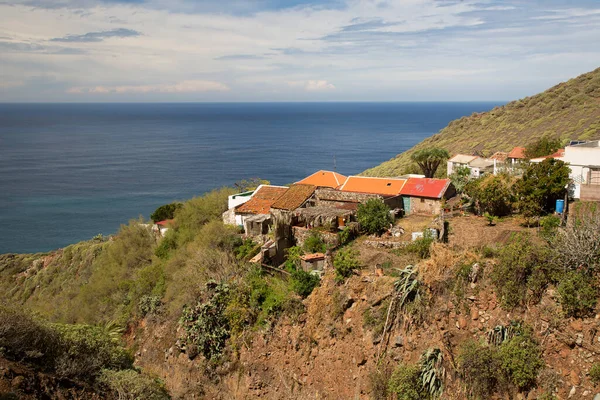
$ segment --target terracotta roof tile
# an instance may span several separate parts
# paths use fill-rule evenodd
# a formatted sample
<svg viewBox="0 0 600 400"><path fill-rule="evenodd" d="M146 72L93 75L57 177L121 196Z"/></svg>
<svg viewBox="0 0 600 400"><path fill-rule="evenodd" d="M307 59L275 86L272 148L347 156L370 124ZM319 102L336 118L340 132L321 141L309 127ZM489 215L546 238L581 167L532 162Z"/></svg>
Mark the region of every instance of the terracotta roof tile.
<svg viewBox="0 0 600 400"><path fill-rule="evenodd" d="M337 188L344 183L347 177L336 172L330 171L320 170L305 178L295 183L304 184L313 185L319 187L324 187Z"/></svg>
<svg viewBox="0 0 600 400"><path fill-rule="evenodd" d="M325 258L325 254L323 253L313 253L309 254L303 255L301 257L302 260L307 261L311 261L320 260Z"/></svg>
<svg viewBox="0 0 600 400"><path fill-rule="evenodd" d="M438 199L442 198L450 184L450 179L418 178L409 178L407 183L404 186L402 190L402 195L417 197L421 197L434 198Z"/></svg>
<svg viewBox="0 0 600 400"><path fill-rule="evenodd" d="M496 152L489 158L492 160L494 160L502 162L506 161L506 160L508 157L508 153L506 152Z"/></svg>
<svg viewBox="0 0 600 400"><path fill-rule="evenodd" d="M508 157L508 158L519 159L524 159L526 158L525 154L525 150L527 150L523 147L515 147L509 152Z"/></svg>
<svg viewBox="0 0 600 400"><path fill-rule="evenodd" d="M301 206L312 196L316 189L316 187L312 185L298 184L294 184L275 202L270 206L273 208L287 210L293 210Z"/></svg>
<svg viewBox="0 0 600 400"><path fill-rule="evenodd" d="M286 187L281 187L266 185L261 185L254 194L251 199L237 207L236 208L236 213L245 214L268 214L272 204L284 194L289 189Z"/></svg>
<svg viewBox="0 0 600 400"><path fill-rule="evenodd" d="M388 178L367 177L357 176L350 176L339 190L349 192L366 193L377 194L387 196L395 196L400 194L402 187L406 184L406 179Z"/></svg>

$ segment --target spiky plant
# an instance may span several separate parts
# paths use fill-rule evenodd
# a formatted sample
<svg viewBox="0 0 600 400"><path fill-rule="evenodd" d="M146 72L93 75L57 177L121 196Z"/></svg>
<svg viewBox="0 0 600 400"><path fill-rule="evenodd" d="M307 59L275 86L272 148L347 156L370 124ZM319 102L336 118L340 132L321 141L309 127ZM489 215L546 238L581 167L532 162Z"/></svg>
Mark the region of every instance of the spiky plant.
<svg viewBox="0 0 600 400"><path fill-rule="evenodd" d="M521 323L513 321L509 324L505 325L498 325L488 332L487 337L488 344L492 345L499 346L503 343L513 338L514 336L519 334L521 330Z"/></svg>
<svg viewBox="0 0 600 400"><path fill-rule="evenodd" d="M125 330L116 320L110 320L103 325L102 328L106 335L116 342L119 342Z"/></svg>
<svg viewBox="0 0 600 400"><path fill-rule="evenodd" d="M399 298L399 304L402 309L409 303L416 301L421 300L421 288L422 284L418 279L415 266L410 265L400 271L400 276L394 284L394 286Z"/></svg>
<svg viewBox="0 0 600 400"><path fill-rule="evenodd" d="M430 348L421 356L420 363L421 374L420 375L422 386L432 398L437 398L443 393L444 383L446 373L443 364L443 354L439 348Z"/></svg>

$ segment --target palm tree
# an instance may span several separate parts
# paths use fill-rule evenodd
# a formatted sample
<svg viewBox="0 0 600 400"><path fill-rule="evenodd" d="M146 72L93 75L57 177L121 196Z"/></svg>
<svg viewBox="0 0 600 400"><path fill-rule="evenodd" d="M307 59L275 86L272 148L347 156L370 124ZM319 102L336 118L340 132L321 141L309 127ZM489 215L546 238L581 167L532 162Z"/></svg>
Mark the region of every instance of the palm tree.
<svg viewBox="0 0 600 400"><path fill-rule="evenodd" d="M449 154L447 150L439 148L426 148L424 149L418 150L411 155L411 160L417 163L423 172L426 178L432 178L435 174L440 164L445 161L449 158Z"/></svg>

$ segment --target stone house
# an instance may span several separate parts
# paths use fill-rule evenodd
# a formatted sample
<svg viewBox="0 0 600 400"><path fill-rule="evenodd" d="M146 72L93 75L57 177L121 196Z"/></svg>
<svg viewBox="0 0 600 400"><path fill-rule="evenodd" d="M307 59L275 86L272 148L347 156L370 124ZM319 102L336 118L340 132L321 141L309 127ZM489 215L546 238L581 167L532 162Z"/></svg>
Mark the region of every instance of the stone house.
<svg viewBox="0 0 600 400"><path fill-rule="evenodd" d="M449 179L419 178L409 178L407 182L403 187L402 194L405 215L414 214L426 214L433 215L440 214L443 208L443 204L445 200L455 196L456 190Z"/></svg>
<svg viewBox="0 0 600 400"><path fill-rule="evenodd" d="M245 234L254 236L267 234L272 222L270 211L271 205L275 202L288 191L288 187L267 185L260 185L253 194L251 198L233 209L235 218L236 225L243 226Z"/></svg>

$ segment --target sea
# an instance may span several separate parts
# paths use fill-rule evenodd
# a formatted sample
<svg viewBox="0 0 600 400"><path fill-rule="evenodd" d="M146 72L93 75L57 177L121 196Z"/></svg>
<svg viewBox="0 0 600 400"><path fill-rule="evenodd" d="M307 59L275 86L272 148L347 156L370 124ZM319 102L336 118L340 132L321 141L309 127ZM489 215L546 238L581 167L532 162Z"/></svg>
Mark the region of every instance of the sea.
<svg viewBox="0 0 600 400"><path fill-rule="evenodd" d="M46 252L101 234L116 233L120 225L140 216L147 218L158 206L177 200L185 200L239 180L258 177L279 185L292 183L320 169L334 170L346 175L357 174L393 157L439 131L454 119L491 109L502 102L398 103L184 103L16 104L0 103L0 253Z"/></svg>

